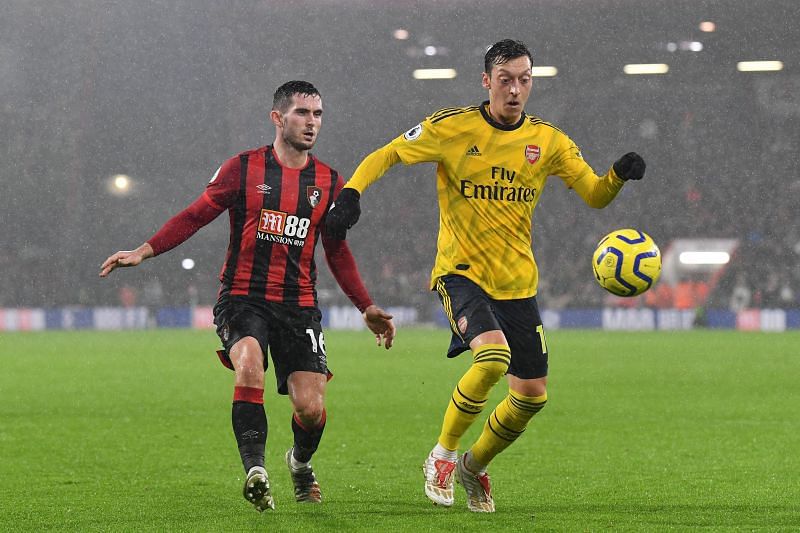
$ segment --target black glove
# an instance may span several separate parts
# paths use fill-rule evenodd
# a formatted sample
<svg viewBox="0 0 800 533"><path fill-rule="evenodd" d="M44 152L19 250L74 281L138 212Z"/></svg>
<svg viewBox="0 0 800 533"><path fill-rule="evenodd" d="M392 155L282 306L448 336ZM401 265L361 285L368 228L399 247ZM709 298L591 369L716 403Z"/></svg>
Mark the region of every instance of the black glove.
<svg viewBox="0 0 800 533"><path fill-rule="evenodd" d="M334 239L341 240L345 240L347 230L353 227L357 222L360 216L361 211L360 206L360 193L356 190L352 188L344 188L335 200L326 217L326 229L327 235Z"/></svg>
<svg viewBox="0 0 800 533"><path fill-rule="evenodd" d="M646 165L642 157L633 151L624 155L618 160L613 165L614 172L624 181L633 180L640 180L644 176Z"/></svg>

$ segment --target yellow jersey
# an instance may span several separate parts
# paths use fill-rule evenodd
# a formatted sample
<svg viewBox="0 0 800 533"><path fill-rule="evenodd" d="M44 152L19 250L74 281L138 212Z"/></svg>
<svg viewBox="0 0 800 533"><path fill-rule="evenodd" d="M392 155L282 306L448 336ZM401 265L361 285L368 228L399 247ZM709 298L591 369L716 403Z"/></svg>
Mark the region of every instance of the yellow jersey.
<svg viewBox="0 0 800 533"><path fill-rule="evenodd" d="M437 187L440 225L436 258L431 277L431 289L440 276L457 273L474 281L493 299L515 299L531 297L537 293L538 270L532 251L532 215L549 175L558 176L592 207L604 207L614 198L624 183L612 170L599 178L582 157L579 149L569 137L556 127L538 118L524 113L516 124L506 125L497 122L488 114L488 101L479 106L441 109L365 159L346 186L362 192L396 163L413 164L424 162L437 162Z"/></svg>

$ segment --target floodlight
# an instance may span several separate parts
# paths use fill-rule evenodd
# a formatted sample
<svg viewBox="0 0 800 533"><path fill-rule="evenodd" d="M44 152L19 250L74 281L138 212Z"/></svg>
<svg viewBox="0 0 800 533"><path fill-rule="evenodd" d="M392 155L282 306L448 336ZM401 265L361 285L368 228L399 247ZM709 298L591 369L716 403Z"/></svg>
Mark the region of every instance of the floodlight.
<svg viewBox="0 0 800 533"><path fill-rule="evenodd" d="M117 174L109 177L106 183L107 189L111 194L118 196L126 196L131 192L133 185L133 181L128 175L122 174Z"/></svg>
<svg viewBox="0 0 800 533"><path fill-rule="evenodd" d="M773 61L742 61L737 63L737 70L741 72L775 71L779 71L783 69L783 63L780 61Z"/></svg>
<svg viewBox="0 0 800 533"><path fill-rule="evenodd" d="M627 74L632 75L657 74L666 74L669 70L669 66L666 64L660 63L658 64L628 64L623 67L623 71Z"/></svg>
<svg viewBox="0 0 800 533"><path fill-rule="evenodd" d="M417 69L413 71L413 77L420 80L435 79L450 79L455 78L457 74L455 69L449 68L443 68L441 69Z"/></svg>
<svg viewBox="0 0 800 533"><path fill-rule="evenodd" d="M558 71L556 67L552 66L534 66L531 73L533 77L553 77L557 75Z"/></svg>

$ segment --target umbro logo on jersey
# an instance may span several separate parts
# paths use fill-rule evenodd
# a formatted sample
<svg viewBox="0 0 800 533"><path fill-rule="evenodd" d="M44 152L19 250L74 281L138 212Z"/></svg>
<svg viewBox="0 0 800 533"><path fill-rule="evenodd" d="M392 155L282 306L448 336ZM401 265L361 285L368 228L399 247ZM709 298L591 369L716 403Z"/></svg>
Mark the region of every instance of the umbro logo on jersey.
<svg viewBox="0 0 800 533"><path fill-rule="evenodd" d="M467 150L466 155L469 156L481 156L482 154L478 148L477 145L473 145L470 149Z"/></svg>
<svg viewBox="0 0 800 533"><path fill-rule="evenodd" d="M272 187L266 184L260 184L256 186L256 187L260 193L265 194L269 194L272 188Z"/></svg>

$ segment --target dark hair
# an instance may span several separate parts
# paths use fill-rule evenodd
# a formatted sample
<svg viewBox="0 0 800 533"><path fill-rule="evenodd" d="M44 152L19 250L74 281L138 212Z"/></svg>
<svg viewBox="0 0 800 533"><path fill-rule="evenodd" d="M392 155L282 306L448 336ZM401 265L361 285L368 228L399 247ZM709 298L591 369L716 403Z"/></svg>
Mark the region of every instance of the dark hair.
<svg viewBox="0 0 800 533"><path fill-rule="evenodd" d="M487 51L484 57L484 72L490 74L493 66L504 64L513 59L524 56L527 56L533 65L533 61L531 53L525 44L520 41L508 39L504 39L492 45Z"/></svg>
<svg viewBox="0 0 800 533"><path fill-rule="evenodd" d="M310 82L294 80L285 83L276 89L274 96L272 109L283 112L287 111L292 103L292 96L298 94L308 96L321 96L318 90Z"/></svg>

